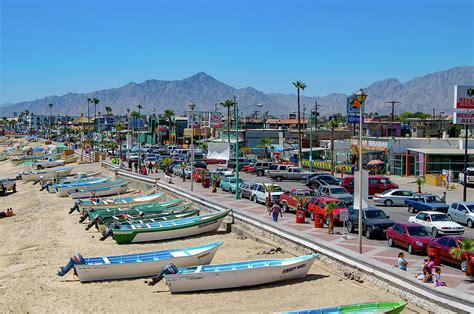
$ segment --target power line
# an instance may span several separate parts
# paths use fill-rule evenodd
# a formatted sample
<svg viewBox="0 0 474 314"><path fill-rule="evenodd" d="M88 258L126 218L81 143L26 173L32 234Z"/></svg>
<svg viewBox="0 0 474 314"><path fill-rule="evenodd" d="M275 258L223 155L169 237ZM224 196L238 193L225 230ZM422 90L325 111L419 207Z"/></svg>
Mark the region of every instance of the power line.
<svg viewBox="0 0 474 314"><path fill-rule="evenodd" d="M387 101L387 103L391 104L392 107L391 112L391 121L394 122L394 110L395 104L399 104L401 102L397 101Z"/></svg>

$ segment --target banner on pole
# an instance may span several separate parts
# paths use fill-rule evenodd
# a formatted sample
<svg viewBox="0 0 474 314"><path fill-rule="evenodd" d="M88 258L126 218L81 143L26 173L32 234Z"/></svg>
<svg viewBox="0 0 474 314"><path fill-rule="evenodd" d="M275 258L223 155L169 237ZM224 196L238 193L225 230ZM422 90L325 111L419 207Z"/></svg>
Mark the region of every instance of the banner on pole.
<svg viewBox="0 0 474 314"><path fill-rule="evenodd" d="M359 210L359 201L361 197L362 199L362 209L367 209L368 207L368 179L369 175L367 170L362 170L362 190L359 189L359 171L355 171L354 174L354 209Z"/></svg>
<svg viewBox="0 0 474 314"><path fill-rule="evenodd" d="M213 112L215 113L211 113L210 118L210 127L215 129L219 129L222 128L222 114L218 112Z"/></svg>
<svg viewBox="0 0 474 314"><path fill-rule="evenodd" d="M474 109L474 86L461 86L455 85L454 88L454 109Z"/></svg>

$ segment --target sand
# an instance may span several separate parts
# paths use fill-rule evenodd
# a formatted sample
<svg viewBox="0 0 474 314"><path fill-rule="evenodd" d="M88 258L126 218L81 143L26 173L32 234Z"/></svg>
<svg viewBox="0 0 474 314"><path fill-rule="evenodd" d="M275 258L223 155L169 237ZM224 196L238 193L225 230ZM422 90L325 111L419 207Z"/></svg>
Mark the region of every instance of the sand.
<svg viewBox="0 0 474 314"><path fill-rule="evenodd" d="M218 234L158 243L136 244L119 246L110 238L103 242L99 241L100 234L94 230L84 231L85 225L78 223L78 213L68 215L68 210L72 205L72 200L39 191L39 186L18 181L18 192L0 199L0 211L12 206L16 213L15 217L0 220L2 243L0 247L0 313L7 312L55 313L100 311L114 313L175 312L273 312L365 302L399 300L401 299L368 283L362 284L347 280L321 261L316 261L305 279L251 288L171 295L163 281L151 288L144 283L144 279L82 284L71 272L64 277L55 276L59 266L64 266L72 255L79 251L84 257L130 253L185 247L219 241L225 241L214 258L214 263L263 258L281 258L294 256L288 252L266 255L257 254L272 246L247 239L240 239L234 234ZM21 169L6 161L0 163L0 178ZM409 305L406 311L424 312L413 305Z"/></svg>

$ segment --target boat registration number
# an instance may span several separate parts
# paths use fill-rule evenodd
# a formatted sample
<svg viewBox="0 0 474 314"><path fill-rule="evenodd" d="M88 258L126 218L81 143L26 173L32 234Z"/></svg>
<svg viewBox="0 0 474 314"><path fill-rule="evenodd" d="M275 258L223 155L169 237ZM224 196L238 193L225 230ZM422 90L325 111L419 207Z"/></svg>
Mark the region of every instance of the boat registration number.
<svg viewBox="0 0 474 314"><path fill-rule="evenodd" d="M302 264L300 265L288 268L283 270L282 273L288 273L298 269L306 267L306 264Z"/></svg>

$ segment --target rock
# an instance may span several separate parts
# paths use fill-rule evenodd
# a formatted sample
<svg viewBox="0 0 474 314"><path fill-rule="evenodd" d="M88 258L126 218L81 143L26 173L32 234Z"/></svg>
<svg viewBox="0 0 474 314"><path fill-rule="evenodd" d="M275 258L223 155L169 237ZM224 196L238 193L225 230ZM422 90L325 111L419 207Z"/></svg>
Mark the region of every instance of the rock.
<svg viewBox="0 0 474 314"><path fill-rule="evenodd" d="M354 279L354 275L351 273L349 277L350 280L353 280Z"/></svg>
<svg viewBox="0 0 474 314"><path fill-rule="evenodd" d="M350 277L351 273L351 272L346 270L345 272L344 270L344 275L346 278Z"/></svg>

